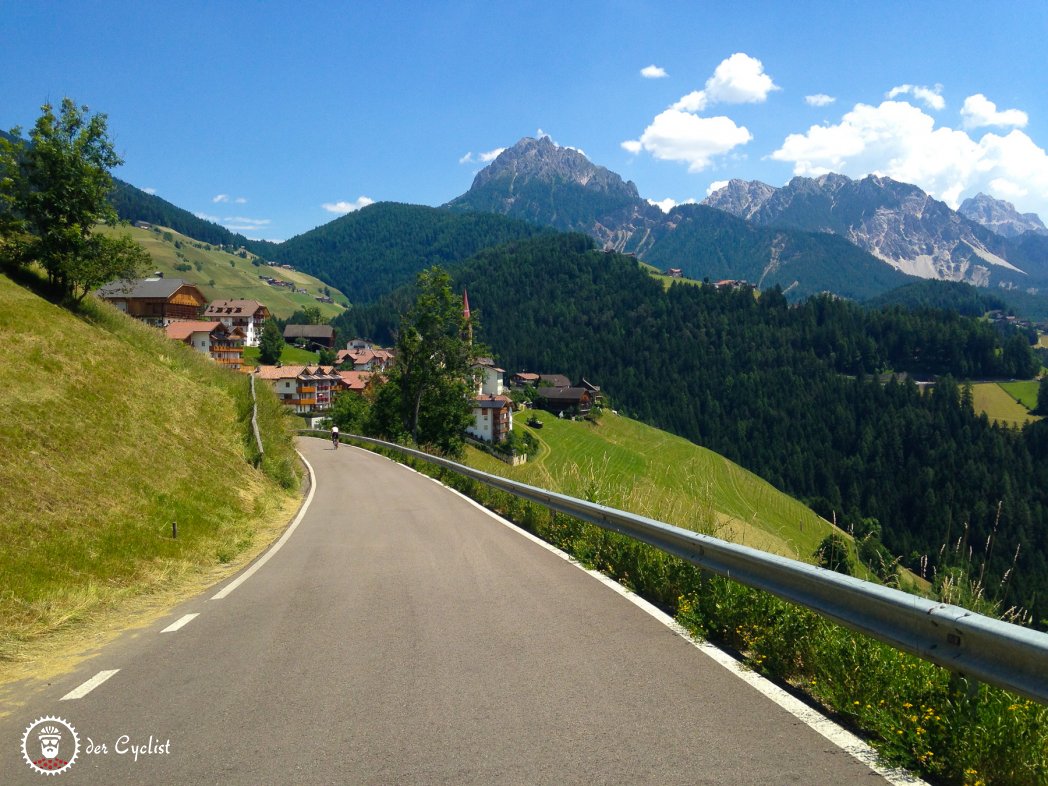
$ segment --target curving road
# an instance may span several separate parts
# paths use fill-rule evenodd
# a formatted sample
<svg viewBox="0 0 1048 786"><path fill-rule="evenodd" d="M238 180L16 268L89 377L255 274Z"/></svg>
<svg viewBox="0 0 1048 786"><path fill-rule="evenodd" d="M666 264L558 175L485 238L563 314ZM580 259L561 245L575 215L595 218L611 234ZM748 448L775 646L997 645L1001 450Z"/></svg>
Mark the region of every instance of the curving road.
<svg viewBox="0 0 1048 786"><path fill-rule="evenodd" d="M225 596L215 600L221 586L178 608L152 629L117 641L89 663L35 696L0 724L0 782L45 783L22 759L19 742L26 727L46 714L65 719L80 734L81 754L58 783L241 784L449 784L490 783L825 784L884 783L882 778L638 607L591 576L427 478L365 451L304 438L299 447L316 471L316 496L279 551ZM79 698L61 699L100 672L116 672Z"/></svg>

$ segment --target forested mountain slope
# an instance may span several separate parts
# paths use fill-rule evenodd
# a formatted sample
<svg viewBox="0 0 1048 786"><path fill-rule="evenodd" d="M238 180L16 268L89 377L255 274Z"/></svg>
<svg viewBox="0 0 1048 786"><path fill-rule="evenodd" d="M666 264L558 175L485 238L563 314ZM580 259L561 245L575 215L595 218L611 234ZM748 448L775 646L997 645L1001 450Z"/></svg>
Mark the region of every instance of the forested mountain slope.
<svg viewBox="0 0 1048 786"><path fill-rule="evenodd" d="M821 297L794 307L774 290L756 299L750 292L676 285L667 292L628 258L595 251L590 240L577 235L539 238L485 251L457 271L457 282L469 290L471 307L480 317L479 337L490 345L504 368L582 375L602 387L617 408L641 420L686 437L737 462L858 532L878 533L889 550L929 578L966 563L970 543L978 563L985 559L988 593L1026 606L1044 618L1048 571L1048 423L1035 424L1020 433L993 426L973 412L965 391L948 379L924 395L912 383L883 385L863 376L886 368L971 376L1029 376L1036 365L1022 336L1001 337L987 324L936 311L868 310L844 301ZM350 313L350 330L378 337L396 308L392 301ZM1020 545L1020 557L1005 586L1000 586ZM989 538L990 553L980 556Z"/></svg>

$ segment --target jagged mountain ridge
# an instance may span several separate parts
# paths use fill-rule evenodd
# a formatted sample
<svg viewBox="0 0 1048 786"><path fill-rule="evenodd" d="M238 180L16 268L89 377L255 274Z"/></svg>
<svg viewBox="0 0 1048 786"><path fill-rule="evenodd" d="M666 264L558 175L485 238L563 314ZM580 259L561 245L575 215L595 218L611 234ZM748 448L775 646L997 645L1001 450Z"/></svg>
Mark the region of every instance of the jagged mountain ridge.
<svg viewBox="0 0 1048 786"><path fill-rule="evenodd" d="M1027 232L1048 236L1048 230L1036 213L1019 213L1011 202L996 199L981 192L975 196L964 200L958 210L960 214L1000 235L1011 238L1018 237Z"/></svg>
<svg viewBox="0 0 1048 786"><path fill-rule="evenodd" d="M795 177L783 188L774 188L762 182L734 180L702 202L763 226L788 227L840 235L903 273L919 277L1034 290L1048 283L1048 259L1040 260L1020 251L1016 244L958 213L917 187L874 174L857 181L836 173L813 178Z"/></svg>
<svg viewBox="0 0 1048 786"><path fill-rule="evenodd" d="M765 230L728 217L721 211L684 204L666 213L640 196L635 185L605 168L592 163L578 150L558 146L548 138L536 139L525 137L477 174L469 191L446 204L450 210L496 212L558 229L585 232L607 249L631 253L661 268L680 268L688 278L743 279L763 287L779 284L795 298L821 291L831 291L850 297L865 297L905 283L905 278L868 253L824 233L799 232L793 229Z"/></svg>

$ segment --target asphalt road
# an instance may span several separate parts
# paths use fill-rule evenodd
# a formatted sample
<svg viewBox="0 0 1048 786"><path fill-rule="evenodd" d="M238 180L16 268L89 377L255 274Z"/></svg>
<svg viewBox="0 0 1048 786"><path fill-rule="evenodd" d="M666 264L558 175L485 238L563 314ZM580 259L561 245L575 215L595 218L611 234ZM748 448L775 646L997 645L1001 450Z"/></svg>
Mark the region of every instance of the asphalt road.
<svg viewBox="0 0 1048 786"><path fill-rule="evenodd" d="M178 608L152 629L114 642L96 658L39 693L0 724L0 783L44 783L22 758L20 737L40 717L52 715L67 721L79 734L81 753L58 783L239 784L461 784L478 783L827 784L884 783L881 778L620 595L428 479L362 450L304 438L300 447L316 471L316 494L304 517L278 553L226 597L214 600L218 587ZM80 699L61 698L103 669L119 671ZM38 725L29 741L30 755L39 758ZM188 614L198 615L173 632L161 632Z"/></svg>

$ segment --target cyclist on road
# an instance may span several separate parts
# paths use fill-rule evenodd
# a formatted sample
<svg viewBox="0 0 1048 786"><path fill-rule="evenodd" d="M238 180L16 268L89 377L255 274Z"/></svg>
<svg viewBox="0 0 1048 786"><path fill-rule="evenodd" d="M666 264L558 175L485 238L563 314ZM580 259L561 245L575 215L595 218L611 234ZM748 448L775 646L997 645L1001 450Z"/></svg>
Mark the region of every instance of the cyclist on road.
<svg viewBox="0 0 1048 786"><path fill-rule="evenodd" d="M339 440L339 430L337 425L333 425L331 429L331 438L333 443L334 449L338 450Z"/></svg>

